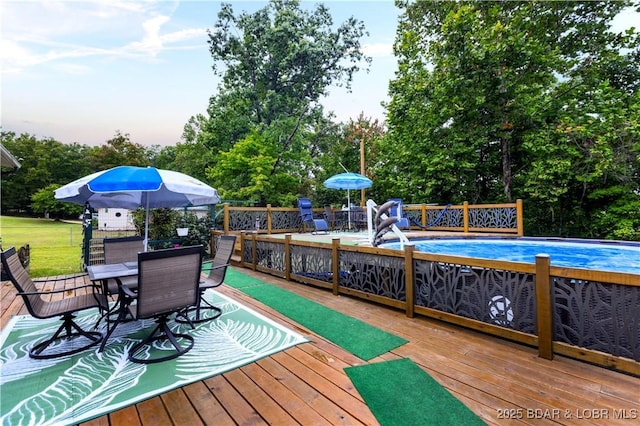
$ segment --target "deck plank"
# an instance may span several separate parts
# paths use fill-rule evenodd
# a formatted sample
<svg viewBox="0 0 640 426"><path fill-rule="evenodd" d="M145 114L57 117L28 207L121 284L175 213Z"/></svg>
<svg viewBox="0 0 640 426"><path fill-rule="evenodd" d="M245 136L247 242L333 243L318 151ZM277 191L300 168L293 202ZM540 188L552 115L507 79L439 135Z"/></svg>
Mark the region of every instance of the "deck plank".
<svg viewBox="0 0 640 426"><path fill-rule="evenodd" d="M182 387L189 400L199 414L205 424L209 425L226 426L231 426L235 424L232 418L227 412L223 406L213 394L211 390L202 381Z"/></svg>
<svg viewBox="0 0 640 426"><path fill-rule="evenodd" d="M332 425L354 425L362 424L348 413L341 409L339 405L332 402L330 398L317 391L314 387L307 383L301 378L294 375L281 364L277 362L272 358L266 358L257 362L258 364L279 380L309 406L325 419Z"/></svg>
<svg viewBox="0 0 640 426"><path fill-rule="evenodd" d="M226 379L225 375L213 377L205 380L206 384L219 401L221 406L224 407L236 424L245 425L267 425L265 421L251 405L247 402L242 394Z"/></svg>
<svg viewBox="0 0 640 426"><path fill-rule="evenodd" d="M198 426L204 424L201 419L198 413L192 405L189 399L182 388L178 388L168 392L160 396L167 412L172 420L173 424L180 425Z"/></svg>
<svg viewBox="0 0 640 426"><path fill-rule="evenodd" d="M253 408L268 424L275 425L284 425L297 424L294 418L281 407L276 400L271 397L270 389L264 389L257 385L247 373L246 366L227 373L225 373L225 377Z"/></svg>

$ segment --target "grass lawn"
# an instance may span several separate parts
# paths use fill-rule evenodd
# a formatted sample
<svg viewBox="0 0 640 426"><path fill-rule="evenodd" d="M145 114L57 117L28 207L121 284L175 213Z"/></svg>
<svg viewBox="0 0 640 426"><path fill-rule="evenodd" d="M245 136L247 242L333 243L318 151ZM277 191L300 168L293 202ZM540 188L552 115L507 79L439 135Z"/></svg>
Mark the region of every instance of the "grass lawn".
<svg viewBox="0 0 640 426"><path fill-rule="evenodd" d="M2 240L2 247L6 249L12 246L18 248L26 244L30 245L30 263L29 272L32 277L40 277L76 273L82 271L81 256L81 248L83 236L81 223L63 222L46 219L0 216L0 236Z"/></svg>

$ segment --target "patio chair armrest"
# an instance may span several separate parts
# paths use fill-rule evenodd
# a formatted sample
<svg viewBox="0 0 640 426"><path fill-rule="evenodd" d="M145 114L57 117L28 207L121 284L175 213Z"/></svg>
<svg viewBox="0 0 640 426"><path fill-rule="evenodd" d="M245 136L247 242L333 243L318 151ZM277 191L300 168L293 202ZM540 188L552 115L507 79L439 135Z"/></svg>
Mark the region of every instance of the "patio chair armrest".
<svg viewBox="0 0 640 426"><path fill-rule="evenodd" d="M55 282L78 278L88 276L88 274L86 273L82 273L80 274L56 278L38 279L32 279L32 282L37 283Z"/></svg>
<svg viewBox="0 0 640 426"><path fill-rule="evenodd" d="M210 260L202 262L202 265L207 265L211 264L212 266L209 268L207 269L219 269L230 266L230 263L224 264L215 265L213 261L214 260Z"/></svg>
<svg viewBox="0 0 640 426"><path fill-rule="evenodd" d="M95 288L95 284L86 284L88 285L76 286L78 287L67 288L55 290L40 291L32 292L17 292L17 294L22 295L47 295L56 293L60 293L72 291L84 288L92 287Z"/></svg>
<svg viewBox="0 0 640 426"><path fill-rule="evenodd" d="M220 269L230 266L230 263L225 264L215 265L211 267L211 270Z"/></svg>
<svg viewBox="0 0 640 426"><path fill-rule="evenodd" d="M116 280L118 280L119 287L124 294L128 297L134 299L138 298L138 294L125 285L122 285L122 284L119 279L116 278Z"/></svg>

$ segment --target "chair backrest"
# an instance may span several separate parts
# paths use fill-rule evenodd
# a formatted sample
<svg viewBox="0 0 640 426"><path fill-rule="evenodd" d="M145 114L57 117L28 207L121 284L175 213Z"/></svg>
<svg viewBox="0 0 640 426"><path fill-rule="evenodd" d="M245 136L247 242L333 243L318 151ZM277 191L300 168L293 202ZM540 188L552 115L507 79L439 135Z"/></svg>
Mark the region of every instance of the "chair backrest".
<svg viewBox="0 0 640 426"><path fill-rule="evenodd" d="M29 274L24 268L14 247L11 247L1 253L1 260L3 269L18 292L19 293L34 293L38 291ZM44 311L45 302L40 295L36 294L29 295L21 294L26 307L32 316L38 318L46 318L48 317Z"/></svg>
<svg viewBox="0 0 640 426"><path fill-rule="evenodd" d="M387 201L392 201L396 203L390 207L389 214L390 217L395 217L399 220L395 223L398 228L409 228L409 219L404 216L403 207L403 203L401 198L392 198Z"/></svg>
<svg viewBox="0 0 640 426"><path fill-rule="evenodd" d="M403 206L402 199L398 198L392 198L387 201L393 201L397 204L392 205L389 211L390 213L390 217L396 217L400 219L404 217L403 212Z"/></svg>
<svg viewBox="0 0 640 426"><path fill-rule="evenodd" d="M148 252L142 252L138 254L138 290L136 318L150 318L178 311L183 308L196 305L199 295L198 285L199 286L202 257L202 245L171 249L167 249Z"/></svg>
<svg viewBox="0 0 640 426"><path fill-rule="evenodd" d="M304 222L313 220L313 216L312 203L310 199L306 198L298 198L298 205L302 221Z"/></svg>
<svg viewBox="0 0 640 426"><path fill-rule="evenodd" d="M103 240L105 264L121 263L128 262L135 262L138 258L138 253L144 252L144 238L140 236L133 236L129 237L109 238Z"/></svg>
<svg viewBox="0 0 640 426"><path fill-rule="evenodd" d="M213 260L213 267L208 271L202 271L206 274L206 278L210 281L210 284L216 285L220 285L224 280L229 263L235 247L236 236L228 235L224 235L220 237L216 253ZM224 267L219 267L223 265L227 265Z"/></svg>

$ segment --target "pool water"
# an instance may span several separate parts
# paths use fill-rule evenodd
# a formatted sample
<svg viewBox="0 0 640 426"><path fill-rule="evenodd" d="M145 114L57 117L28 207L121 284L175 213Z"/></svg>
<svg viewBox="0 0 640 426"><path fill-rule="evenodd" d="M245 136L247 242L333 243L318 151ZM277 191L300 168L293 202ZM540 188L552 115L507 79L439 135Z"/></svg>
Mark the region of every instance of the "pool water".
<svg viewBox="0 0 640 426"><path fill-rule="evenodd" d="M560 266L627 273L640 274L640 243L615 243L571 242L543 240L515 239L435 239L431 240L413 240L416 251L439 254L520 262L534 263L536 254L549 254L552 266ZM389 243L382 246L386 248L400 248L400 243Z"/></svg>

